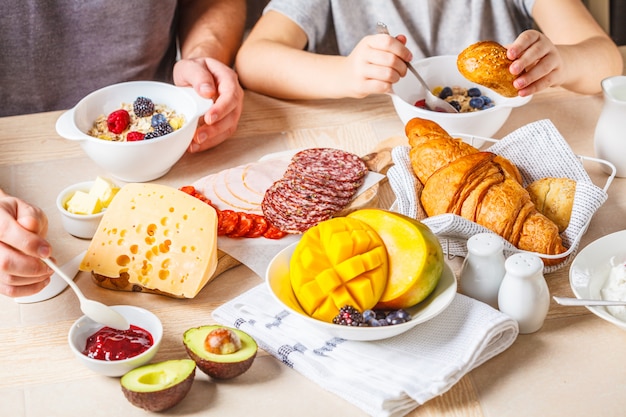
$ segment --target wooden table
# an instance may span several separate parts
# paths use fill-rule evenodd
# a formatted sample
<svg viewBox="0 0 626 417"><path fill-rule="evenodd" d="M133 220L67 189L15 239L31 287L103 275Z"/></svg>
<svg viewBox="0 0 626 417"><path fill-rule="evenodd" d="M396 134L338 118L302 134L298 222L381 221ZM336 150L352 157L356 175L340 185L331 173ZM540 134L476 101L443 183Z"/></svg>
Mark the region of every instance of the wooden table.
<svg viewBox="0 0 626 417"><path fill-rule="evenodd" d="M580 307L563 307L552 303L545 326L536 334L520 335L512 347L467 375L447 393L416 409L410 416L619 416L626 410L626 369L621 365L626 352L626 333ZM122 396L118 379L99 376L84 368L73 356L66 342L69 326L81 314L76 297L68 290L46 302L21 305L0 295L0 416L145 416L143 410L131 406ZM214 172L251 161L269 153L294 148L317 146L340 147L361 155L399 140L404 131L387 95L358 100L284 102L247 92L240 126L234 137L210 152L185 156L166 176L156 181L177 187ZM62 228L55 206L55 195L67 185L107 174L92 164L77 145L56 135L54 125L60 112L0 118L0 187L44 208L50 219L49 239L61 264L87 248L89 242L69 236ZM262 351L250 371L233 381L215 383L200 373L188 397L168 414L173 415L283 416L364 415L359 409L311 382ZM135 304L151 309L162 319L166 336L155 361L186 357L180 337L187 328L212 323L211 310L263 281L243 265L218 276L193 300L176 300L148 294L120 293L95 286L87 274L81 273L75 280L86 295L109 304ZM525 124L549 117L578 154L593 156L593 133L603 102L601 96L582 96L556 89L537 94L528 105L514 110L503 128L495 136L500 137ZM626 228L626 180L616 178L609 191L609 198L593 219L581 247L602 236ZM567 268L546 277L552 294L571 296ZM381 205L387 206L394 200L389 188L381 189ZM458 272L459 258L450 261ZM599 169L592 169L592 176L600 176Z"/></svg>

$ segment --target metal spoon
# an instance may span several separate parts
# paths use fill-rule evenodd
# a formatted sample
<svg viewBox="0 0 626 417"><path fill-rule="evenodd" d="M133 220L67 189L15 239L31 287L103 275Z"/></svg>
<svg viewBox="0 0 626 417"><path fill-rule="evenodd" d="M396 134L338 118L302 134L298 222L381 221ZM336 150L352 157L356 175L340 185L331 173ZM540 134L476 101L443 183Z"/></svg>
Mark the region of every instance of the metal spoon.
<svg viewBox="0 0 626 417"><path fill-rule="evenodd" d="M426 95L425 100L428 110L451 113L460 113L456 108L446 101L434 95L429 87L424 80L410 62L405 62L409 70L418 80L426 91ZM380 34L385 34L390 35L386 25L381 22L377 22L377 32Z"/></svg>
<svg viewBox="0 0 626 417"><path fill-rule="evenodd" d="M553 299L559 304L565 306L626 306L626 301L597 300L593 299L582 299L565 297L561 297L553 296Z"/></svg>
<svg viewBox="0 0 626 417"><path fill-rule="evenodd" d="M42 259L42 261L48 265L57 275L64 279L76 294L79 299L82 312L91 319L96 322L115 329L122 330L128 330L130 325L127 319L119 313L104 304L94 300L91 300L85 297L82 292L72 279L67 276L50 258Z"/></svg>

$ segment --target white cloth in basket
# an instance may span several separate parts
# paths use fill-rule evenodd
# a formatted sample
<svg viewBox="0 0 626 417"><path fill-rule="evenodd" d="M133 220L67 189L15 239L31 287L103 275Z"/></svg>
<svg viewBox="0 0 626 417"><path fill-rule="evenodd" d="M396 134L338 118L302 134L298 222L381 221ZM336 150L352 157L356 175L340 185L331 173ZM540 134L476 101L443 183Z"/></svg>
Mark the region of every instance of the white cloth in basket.
<svg viewBox="0 0 626 417"><path fill-rule="evenodd" d="M373 416L402 416L421 404L447 391L468 372L507 349L515 340L518 334L518 325L514 320L485 304L460 294L456 295L450 306L437 316L396 337L372 342L350 341L332 337L279 305L270 294L266 284L262 284L217 308L213 313L214 319L223 324L241 329L251 335L264 350L325 389L336 394Z"/></svg>
<svg viewBox="0 0 626 417"><path fill-rule="evenodd" d="M584 168L580 158L576 156L551 121L541 120L522 127L496 142L487 149L512 161L520 169L525 185L544 177L565 177L573 179L577 182L574 202L569 226L562 234L563 244L569 249L563 256L567 259L555 266L545 267L544 273L552 272L566 266L576 255L580 241L593 215L608 197L605 191L593 183ZM394 165L387 172L390 184L397 198L395 210L410 217L419 218L418 212L421 208L415 189L422 187L412 171L408 146L401 146L393 149L392 154ZM486 228L451 213L426 218L422 220L439 238L445 252L452 255L467 256L466 242L468 238L477 233L488 232ZM505 251L509 254L520 251L505 241Z"/></svg>

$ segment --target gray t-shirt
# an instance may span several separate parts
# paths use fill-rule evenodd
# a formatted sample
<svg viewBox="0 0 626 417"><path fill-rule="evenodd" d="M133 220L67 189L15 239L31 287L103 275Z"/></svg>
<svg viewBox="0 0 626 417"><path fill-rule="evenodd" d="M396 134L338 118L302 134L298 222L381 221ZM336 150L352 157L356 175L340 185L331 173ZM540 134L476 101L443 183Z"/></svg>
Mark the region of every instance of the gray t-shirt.
<svg viewBox="0 0 626 417"><path fill-rule="evenodd" d="M328 54L348 55L365 35L376 34L376 23L380 21L384 22L392 35L403 34L407 36L407 46L412 52L415 59L431 56L457 54L470 44L483 40L493 40L503 44L511 43L522 31L532 28L531 11L535 0L316 0L272 0L265 10L274 10L290 18L304 30L308 38L307 51Z"/></svg>
<svg viewBox="0 0 626 417"><path fill-rule="evenodd" d="M173 66L176 58L177 0L22 0L16 1L4 0L0 17L0 96L2 100L0 107L0 116L56 110L72 107L85 95L104 86L129 80L154 80L171 82Z"/></svg>

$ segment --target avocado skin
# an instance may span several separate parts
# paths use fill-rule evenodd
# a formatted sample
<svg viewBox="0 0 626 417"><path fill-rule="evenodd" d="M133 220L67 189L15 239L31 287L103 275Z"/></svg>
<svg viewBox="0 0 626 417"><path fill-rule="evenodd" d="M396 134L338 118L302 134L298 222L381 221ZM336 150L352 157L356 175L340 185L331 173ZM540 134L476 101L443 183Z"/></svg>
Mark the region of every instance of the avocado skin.
<svg viewBox="0 0 626 417"><path fill-rule="evenodd" d="M141 375L141 371L147 371L178 361L165 361L157 363L145 365L135 369L126 374L120 381L122 390L124 395L129 402L135 406L153 412L158 412L166 410L175 406L185 398L191 388L195 378L195 365L189 374L182 380L174 385L164 389L155 389L154 391L144 392L134 391L124 385L126 375L133 374ZM182 360L187 362L187 359Z"/></svg>
<svg viewBox="0 0 626 417"><path fill-rule="evenodd" d="M212 325L208 325L190 329L186 331L183 338L185 348L189 357L195 361L197 366L200 370L214 379L223 380L235 378L248 370L254 361L258 350L257 344L251 336L244 332L238 329L229 328L238 334L243 344L241 351L225 355L219 355L203 352L205 357L200 356L203 353L197 353L193 348L198 349L204 344L199 342L201 338L202 342L206 336L211 330L226 326ZM240 355L242 351L252 351L249 356L240 360L233 360L236 356ZM220 356L223 356L224 361L220 361Z"/></svg>

